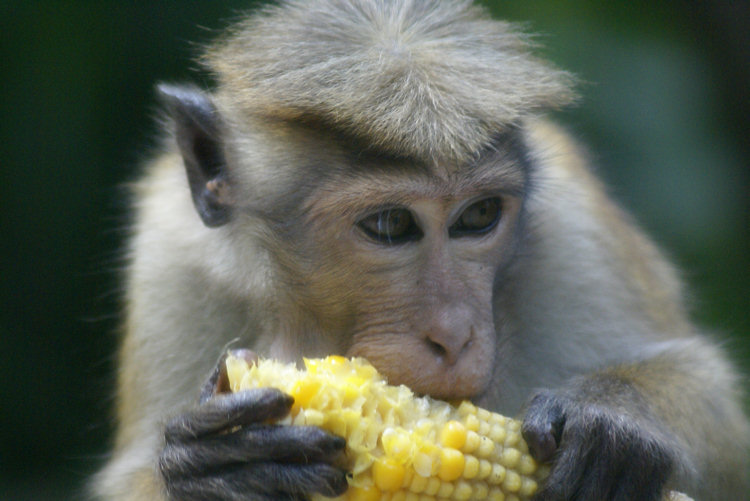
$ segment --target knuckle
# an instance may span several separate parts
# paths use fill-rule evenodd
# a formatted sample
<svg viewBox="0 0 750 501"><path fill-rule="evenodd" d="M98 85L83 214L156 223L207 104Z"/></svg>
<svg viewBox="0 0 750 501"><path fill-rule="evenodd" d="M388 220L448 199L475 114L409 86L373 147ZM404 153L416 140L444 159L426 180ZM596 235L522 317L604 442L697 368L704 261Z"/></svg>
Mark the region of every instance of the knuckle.
<svg viewBox="0 0 750 501"><path fill-rule="evenodd" d="M541 390L535 394L532 398L530 402L530 407L534 407L545 406L557 398L551 390Z"/></svg>

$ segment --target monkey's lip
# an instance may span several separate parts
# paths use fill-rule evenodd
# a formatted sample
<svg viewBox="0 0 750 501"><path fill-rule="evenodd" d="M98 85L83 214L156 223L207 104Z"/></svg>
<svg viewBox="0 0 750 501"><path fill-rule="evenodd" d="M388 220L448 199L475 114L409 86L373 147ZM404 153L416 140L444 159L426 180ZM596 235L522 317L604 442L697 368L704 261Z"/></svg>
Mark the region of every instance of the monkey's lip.
<svg viewBox="0 0 750 501"><path fill-rule="evenodd" d="M390 384L398 385L402 384L408 387L417 394L443 400L472 400L479 399L486 392L491 376L491 365L483 361L473 360L464 360L450 366L439 360L432 363L416 364L405 361L398 365L394 365L390 359L386 364L371 356L370 361L386 378Z"/></svg>

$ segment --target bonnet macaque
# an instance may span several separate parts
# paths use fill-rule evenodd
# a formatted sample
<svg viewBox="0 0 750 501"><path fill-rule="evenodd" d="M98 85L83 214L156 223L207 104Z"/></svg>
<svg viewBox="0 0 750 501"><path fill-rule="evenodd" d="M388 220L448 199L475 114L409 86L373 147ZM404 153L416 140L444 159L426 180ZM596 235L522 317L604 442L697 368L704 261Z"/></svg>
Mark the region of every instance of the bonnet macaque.
<svg viewBox="0 0 750 501"><path fill-rule="evenodd" d="M202 61L217 81L212 91L184 84L158 87L171 126L162 154L152 160L134 189L135 210L126 280L124 337L119 357L116 439L111 459L95 481L95 495L108 500L302 500L314 493L335 496L348 488L339 460L345 441L316 428L268 426L263 421L287 413L292 400L272 389L233 394L200 390L222 352L231 346L286 361L332 354L366 357L391 382L440 399L470 399L481 407L524 418L524 434L538 460L551 462L551 474L536 496L538 500L657 500L667 488L682 491L701 501L746 499L748 423L741 409L736 374L717 345L691 324L683 304L680 281L660 252L607 196L578 145L544 114L574 102L573 77L532 55L528 37L464 0L290 0L260 9L232 28L204 52Z"/></svg>

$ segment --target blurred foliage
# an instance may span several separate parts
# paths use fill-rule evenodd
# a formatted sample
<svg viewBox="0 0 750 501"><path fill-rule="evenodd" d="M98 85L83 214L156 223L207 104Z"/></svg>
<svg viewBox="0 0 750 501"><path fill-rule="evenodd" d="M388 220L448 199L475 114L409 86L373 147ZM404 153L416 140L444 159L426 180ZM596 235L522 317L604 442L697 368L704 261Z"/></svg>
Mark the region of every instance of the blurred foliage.
<svg viewBox="0 0 750 501"><path fill-rule="evenodd" d="M0 349L4 356L0 369L0 497L13 500L78 499L82 483L99 462L107 447L117 325L118 271L128 209L122 186L136 175L138 162L148 156L154 145L154 83L159 80L208 82L191 61L202 45L251 4L247 1L201 2L28 1L0 2L0 86L0 189L2 273L1 282ZM726 339L735 358L745 364L750 352L750 168L750 90L750 9L747 2L698 1L602 2L592 0L503 2L484 1L497 16L523 23L538 36L545 55L581 76L582 103L559 118L582 137L611 190L679 264L692 287L696 318Z"/></svg>

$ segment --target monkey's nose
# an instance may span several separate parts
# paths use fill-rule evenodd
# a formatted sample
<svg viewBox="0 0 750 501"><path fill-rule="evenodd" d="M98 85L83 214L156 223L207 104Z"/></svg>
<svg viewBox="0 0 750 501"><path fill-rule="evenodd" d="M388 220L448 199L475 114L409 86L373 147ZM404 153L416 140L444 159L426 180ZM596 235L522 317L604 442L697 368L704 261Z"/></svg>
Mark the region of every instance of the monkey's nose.
<svg viewBox="0 0 750 501"><path fill-rule="evenodd" d="M442 362L448 365L455 365L467 347L471 345L473 337L472 332L472 328L468 326L433 325L426 331L425 340L431 352L435 355L440 358Z"/></svg>

